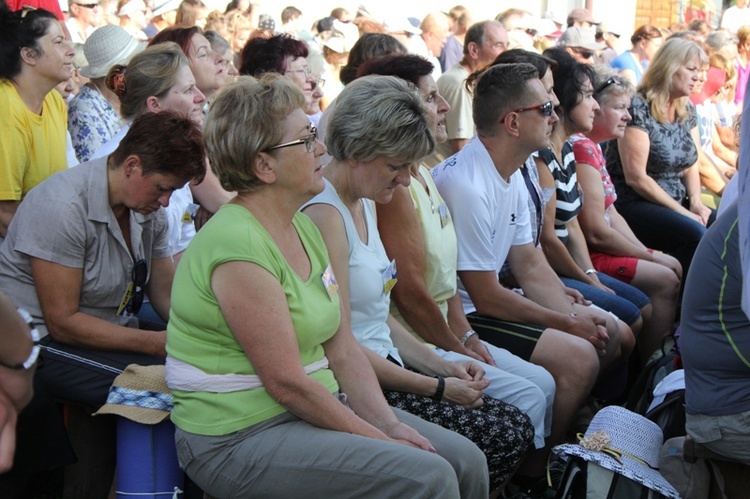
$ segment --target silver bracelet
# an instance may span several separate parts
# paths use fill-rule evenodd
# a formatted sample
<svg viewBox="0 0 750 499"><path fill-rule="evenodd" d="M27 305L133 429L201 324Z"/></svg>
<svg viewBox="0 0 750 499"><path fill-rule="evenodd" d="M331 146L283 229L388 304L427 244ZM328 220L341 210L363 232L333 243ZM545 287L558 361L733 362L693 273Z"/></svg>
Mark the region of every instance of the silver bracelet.
<svg viewBox="0 0 750 499"><path fill-rule="evenodd" d="M598 272L597 270L593 268L590 268L585 270L585 274L588 275L594 274L598 274Z"/></svg>
<svg viewBox="0 0 750 499"><path fill-rule="evenodd" d="M468 331L464 334L464 336L460 339L461 345L465 345L469 338L478 333L472 329Z"/></svg>

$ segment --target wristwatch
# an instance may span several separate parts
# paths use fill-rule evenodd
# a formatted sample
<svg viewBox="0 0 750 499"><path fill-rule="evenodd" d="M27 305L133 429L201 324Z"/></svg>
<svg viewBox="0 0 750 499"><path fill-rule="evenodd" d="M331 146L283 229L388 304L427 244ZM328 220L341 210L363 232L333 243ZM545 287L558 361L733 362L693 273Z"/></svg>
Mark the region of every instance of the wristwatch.
<svg viewBox="0 0 750 499"><path fill-rule="evenodd" d="M37 361L40 351L39 341L40 337L39 333L35 327L33 327L33 323L31 315L22 308L17 308L18 312L29 326L32 343L32 349L27 359L21 363L13 365L5 363L0 358L0 365L7 368L15 370L26 370L32 367Z"/></svg>
<svg viewBox="0 0 750 499"><path fill-rule="evenodd" d="M470 329L470 330L466 332L460 340L461 344L465 345L469 338L478 333L472 329Z"/></svg>

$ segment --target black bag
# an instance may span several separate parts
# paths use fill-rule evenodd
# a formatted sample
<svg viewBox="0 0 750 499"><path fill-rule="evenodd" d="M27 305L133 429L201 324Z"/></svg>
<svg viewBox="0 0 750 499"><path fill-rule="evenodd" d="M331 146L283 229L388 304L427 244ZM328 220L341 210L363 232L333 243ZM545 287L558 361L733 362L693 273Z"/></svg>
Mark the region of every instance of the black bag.
<svg viewBox="0 0 750 499"><path fill-rule="evenodd" d="M595 463L587 461L577 456L569 456L569 460L556 495L555 499L661 499L665 496L629 478L602 467Z"/></svg>

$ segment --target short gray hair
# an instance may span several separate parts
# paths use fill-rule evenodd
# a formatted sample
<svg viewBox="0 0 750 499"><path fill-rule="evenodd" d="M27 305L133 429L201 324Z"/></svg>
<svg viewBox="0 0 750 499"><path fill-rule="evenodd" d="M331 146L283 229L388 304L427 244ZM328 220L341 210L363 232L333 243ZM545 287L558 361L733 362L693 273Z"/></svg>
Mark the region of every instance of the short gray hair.
<svg viewBox="0 0 750 499"><path fill-rule="evenodd" d="M609 79L616 76L619 76L616 70L607 65L598 65L594 66L595 74L592 84L594 91L594 97L601 106L602 106L612 98L622 95L634 96L635 88L629 79L622 77L620 78L621 82L617 84L606 85Z"/></svg>
<svg viewBox="0 0 750 499"><path fill-rule="evenodd" d="M291 80L276 73L270 72L264 74L258 79L243 75L234 83L221 90L210 107L204 129L204 137L208 158L212 169L219 179L223 188L229 191L247 192L257 190L262 184L255 174L254 166L255 160L259 153L279 143L285 134L284 119L296 109L304 107L305 103L303 94Z"/></svg>
<svg viewBox="0 0 750 499"><path fill-rule="evenodd" d="M330 154L339 161L352 160L367 162L380 156L398 159L405 162L417 161L431 154L435 147L436 142L428 120L421 95L415 87L401 79L391 76L367 76L356 80L345 87L336 100L336 105L330 117L326 134L326 145Z"/></svg>

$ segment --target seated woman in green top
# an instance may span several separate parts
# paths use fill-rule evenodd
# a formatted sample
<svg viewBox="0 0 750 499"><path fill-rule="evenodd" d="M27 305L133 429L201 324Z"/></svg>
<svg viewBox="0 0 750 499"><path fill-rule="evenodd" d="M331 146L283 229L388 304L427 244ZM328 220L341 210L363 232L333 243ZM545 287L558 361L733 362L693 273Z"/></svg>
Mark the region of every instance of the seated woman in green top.
<svg viewBox="0 0 750 499"><path fill-rule="evenodd" d="M167 380L173 392L178 457L187 474L205 491L214 497L459 497L461 486L470 482L488 490L487 466L482 452L463 437L388 407L367 359L348 330L340 327L339 289L328 262L328 253L319 232L298 207L323 190L321 157L326 150L304 112L303 94L284 77L270 73L257 80L244 76L217 95L206 120L205 135L210 164L225 188L239 193L200 230L187 249L176 274L167 343Z"/></svg>

